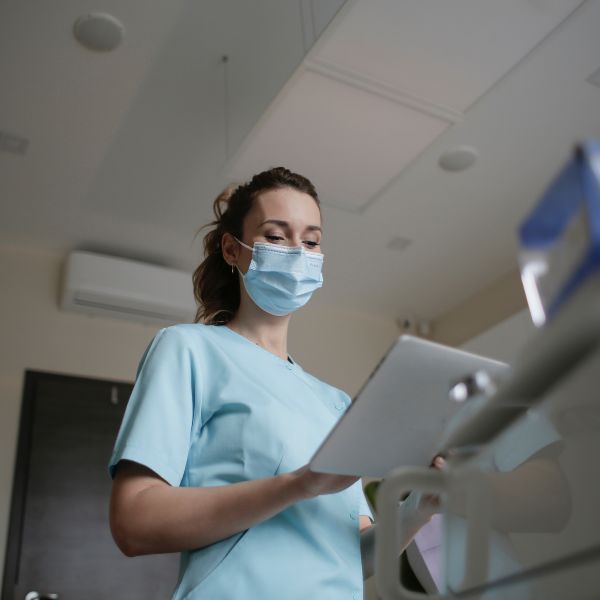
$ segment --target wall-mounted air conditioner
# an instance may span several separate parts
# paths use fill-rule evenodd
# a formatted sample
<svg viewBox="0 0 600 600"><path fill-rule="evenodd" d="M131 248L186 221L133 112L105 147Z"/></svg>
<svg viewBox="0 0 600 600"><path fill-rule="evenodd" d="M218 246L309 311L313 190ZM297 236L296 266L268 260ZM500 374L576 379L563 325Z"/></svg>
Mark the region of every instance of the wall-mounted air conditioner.
<svg viewBox="0 0 600 600"><path fill-rule="evenodd" d="M82 251L73 251L65 263L60 304L61 308L85 313L91 315L105 316L154 324L169 324L193 321L196 308L193 293L192 278L190 273L136 261Z"/></svg>

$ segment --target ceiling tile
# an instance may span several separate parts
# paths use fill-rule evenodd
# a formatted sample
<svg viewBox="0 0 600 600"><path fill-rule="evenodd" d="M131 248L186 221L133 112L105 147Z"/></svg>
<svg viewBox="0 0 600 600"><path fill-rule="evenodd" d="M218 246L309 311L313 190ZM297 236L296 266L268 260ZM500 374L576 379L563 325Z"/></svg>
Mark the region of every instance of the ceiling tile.
<svg viewBox="0 0 600 600"><path fill-rule="evenodd" d="M580 4L583 0L502 0L453 0L449 2L430 0L359 0L346 5L311 51L309 57L320 59L344 69L360 73L384 84L434 103L463 112L517 63Z"/></svg>
<svg viewBox="0 0 600 600"><path fill-rule="evenodd" d="M327 204L358 213L378 194L381 189L401 171L449 125L446 121L417 111L361 89L307 70L300 70L290 82L253 131L229 166L229 174L236 179L245 179L253 173L280 163L299 172L310 173L323 201Z"/></svg>

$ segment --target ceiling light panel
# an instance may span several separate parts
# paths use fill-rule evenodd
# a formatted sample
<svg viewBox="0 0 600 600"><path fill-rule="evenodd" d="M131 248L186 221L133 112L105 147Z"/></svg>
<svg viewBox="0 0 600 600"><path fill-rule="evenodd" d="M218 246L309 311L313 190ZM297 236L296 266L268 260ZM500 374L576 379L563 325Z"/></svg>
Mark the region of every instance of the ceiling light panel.
<svg viewBox="0 0 600 600"><path fill-rule="evenodd" d="M310 56L347 70L369 75L373 79L428 101L463 112L515 65L574 10L581 4L583 0L555 0L551 2L514 0L454 0L447 2L432 0L357 0L343 9L310 52Z"/></svg>
<svg viewBox="0 0 600 600"><path fill-rule="evenodd" d="M315 184L324 203L353 212L361 212L389 181L394 178L442 132L449 126L448 121L412 109L380 96L302 68L269 108L230 163L228 173L233 179L244 180L253 174L271 166L282 164L296 171L308 174Z"/></svg>

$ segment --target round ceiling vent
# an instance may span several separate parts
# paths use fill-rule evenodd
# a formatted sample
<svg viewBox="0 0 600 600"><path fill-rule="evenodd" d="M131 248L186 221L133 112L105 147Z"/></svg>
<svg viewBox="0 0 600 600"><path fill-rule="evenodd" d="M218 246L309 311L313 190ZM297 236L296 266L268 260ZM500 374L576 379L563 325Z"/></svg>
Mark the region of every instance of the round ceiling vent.
<svg viewBox="0 0 600 600"><path fill-rule="evenodd" d="M123 38L125 29L122 23L117 19L111 15L104 13L91 13L82 16L77 19L74 24L74 35L78 42L89 50L104 52L113 50L119 46Z"/></svg>
<svg viewBox="0 0 600 600"><path fill-rule="evenodd" d="M447 171L456 172L464 170L473 165L479 156L478 152L475 148L468 146L458 146L443 153L440 157L438 163L441 168Z"/></svg>

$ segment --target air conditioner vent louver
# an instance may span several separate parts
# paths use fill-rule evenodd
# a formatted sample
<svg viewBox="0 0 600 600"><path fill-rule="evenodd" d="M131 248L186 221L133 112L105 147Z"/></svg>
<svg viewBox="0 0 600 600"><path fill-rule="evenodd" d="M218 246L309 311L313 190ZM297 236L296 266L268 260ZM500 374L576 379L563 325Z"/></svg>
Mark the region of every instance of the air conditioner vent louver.
<svg viewBox="0 0 600 600"><path fill-rule="evenodd" d="M86 252L78 251L71 254L66 262L61 300L61 307L66 310L72 310L92 315L105 316L162 325L192 321L195 313L195 305L193 293L191 274L176 270L135 261Z"/></svg>
<svg viewBox="0 0 600 600"><path fill-rule="evenodd" d="M159 320L167 322L180 322L186 319L188 315L177 315L164 312L158 312L121 306L104 302L100 302L79 297L75 297L73 302L81 307L103 311L113 312L117 311L124 314L145 319Z"/></svg>

